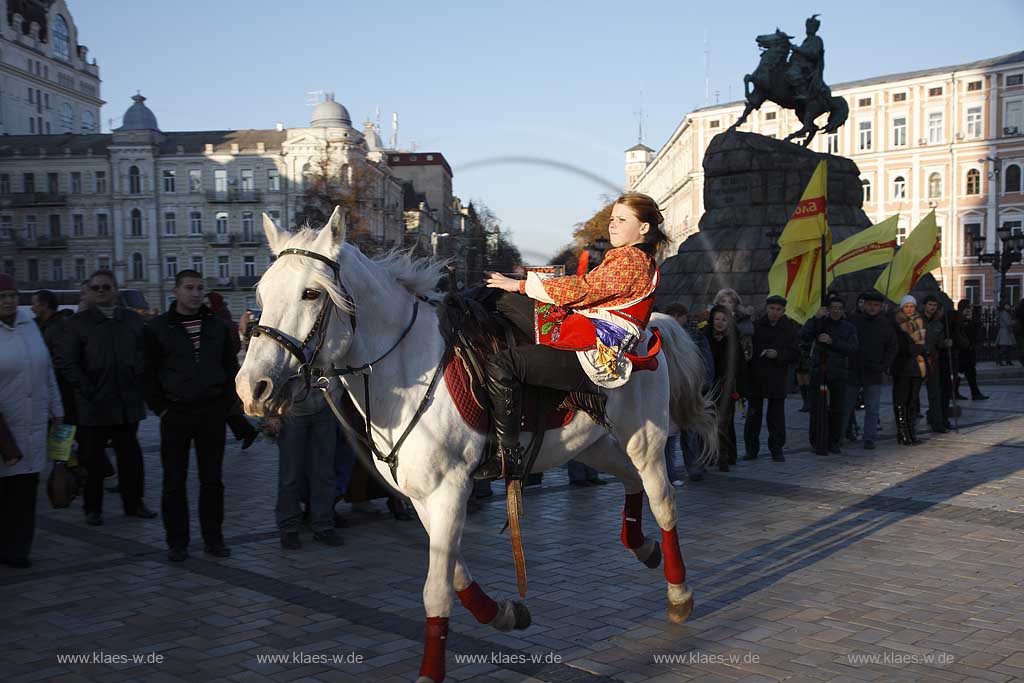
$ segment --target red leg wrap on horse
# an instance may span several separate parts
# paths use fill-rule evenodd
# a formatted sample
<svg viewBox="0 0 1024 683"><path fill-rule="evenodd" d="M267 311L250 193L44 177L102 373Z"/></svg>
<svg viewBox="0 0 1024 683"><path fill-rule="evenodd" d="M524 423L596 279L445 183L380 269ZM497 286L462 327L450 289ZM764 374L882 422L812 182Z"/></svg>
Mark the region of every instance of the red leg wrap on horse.
<svg viewBox="0 0 1024 683"><path fill-rule="evenodd" d="M498 609L498 604L484 592L477 582L473 581L466 589L457 592L458 597L463 606L472 613L479 623L484 624L490 623L496 616Z"/></svg>
<svg viewBox="0 0 1024 683"><path fill-rule="evenodd" d="M643 507L643 493L626 494L623 512L623 518L621 536L621 542L626 548L635 549L642 545L644 541L644 535L641 527Z"/></svg>
<svg viewBox="0 0 1024 683"><path fill-rule="evenodd" d="M664 561L664 571L666 579L669 583L676 584L681 584L685 582L686 572L679 545L676 528L674 526L670 531L662 530L662 550Z"/></svg>
<svg viewBox="0 0 1024 683"><path fill-rule="evenodd" d="M427 617L424 640L424 652L419 675L428 677L435 681L442 681L445 676L445 652L449 618L445 617Z"/></svg>

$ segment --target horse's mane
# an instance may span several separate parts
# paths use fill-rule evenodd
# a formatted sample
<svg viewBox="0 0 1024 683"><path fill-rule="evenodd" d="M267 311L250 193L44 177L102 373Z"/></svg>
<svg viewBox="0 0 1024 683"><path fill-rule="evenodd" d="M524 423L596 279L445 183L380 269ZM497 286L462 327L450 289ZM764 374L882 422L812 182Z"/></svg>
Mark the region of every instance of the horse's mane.
<svg viewBox="0 0 1024 683"><path fill-rule="evenodd" d="M415 257L407 250L396 248L380 256L373 258L367 257L353 244L345 243L342 249L349 249L361 259L380 268L397 283L414 295L424 296L434 291L443 273L444 263L436 261L428 257ZM313 275L314 279L328 290L337 304L346 311L350 308L349 302L342 296L326 268L315 268ZM309 248L320 234L316 228L303 227L288 240L287 247Z"/></svg>

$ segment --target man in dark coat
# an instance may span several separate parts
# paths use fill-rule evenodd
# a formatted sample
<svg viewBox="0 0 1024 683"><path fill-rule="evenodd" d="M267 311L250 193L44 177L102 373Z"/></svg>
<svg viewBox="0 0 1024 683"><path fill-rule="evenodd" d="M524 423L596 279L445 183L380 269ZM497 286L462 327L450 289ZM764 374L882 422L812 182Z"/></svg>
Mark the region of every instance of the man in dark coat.
<svg viewBox="0 0 1024 683"><path fill-rule="evenodd" d="M928 371L925 381L927 389L928 400L927 419L932 431L938 433L946 433L950 428L945 415L945 402L942 389L944 371L948 374L948 365L944 365L942 356L948 356L953 343L946 333L943 307L937 296L930 293L924 300L923 318L926 326L926 348Z"/></svg>
<svg viewBox="0 0 1024 683"><path fill-rule="evenodd" d="M862 390L864 397L865 413L864 418L863 445L866 450L875 450L875 441L878 427L881 392L885 374L889 372L898 351L896 332L891 320L881 314L884 297L874 290L863 295L864 302L861 311L850 319L857 332L858 350L851 358L846 401L852 410L852 399Z"/></svg>
<svg viewBox="0 0 1024 683"><path fill-rule="evenodd" d="M807 320L800 333L802 339L813 343L810 358L811 374L810 391L812 398L810 436L813 445L818 428L817 421L824 412L823 399L828 401L828 453L841 454L840 444L842 439L844 418L847 410L846 385L849 369L849 359L858 349L857 333L853 325L844 318L845 304L842 298L833 294L828 298L828 306L820 308L814 317ZM825 455L824 444L816 444L820 455ZM824 384L827 388L827 399L823 396L820 388Z"/></svg>
<svg viewBox="0 0 1024 683"><path fill-rule="evenodd" d="M768 403L767 419L769 452L774 461L785 461L783 451L786 436L785 405L790 368L799 361L800 350L796 324L784 314L787 299L773 294L766 301L766 314L755 321L752 339L752 357L749 362L747 391L748 409L744 431L746 454L743 460L752 460L758 457L764 400Z"/></svg>
<svg viewBox="0 0 1024 683"><path fill-rule="evenodd" d="M959 331L956 337L956 344L958 351L958 363L959 369L967 380L971 393L971 400L988 400L987 396L982 393L977 383L976 362L976 347L985 336L980 323L980 307L972 307L968 300L962 299L957 303L958 314L954 329L954 321L950 320L951 328ZM955 381L955 391L960 399L967 398L959 395L959 385L960 381L958 372Z"/></svg>
<svg viewBox="0 0 1024 683"><path fill-rule="evenodd" d="M186 488L190 448L194 442L200 483L199 514L205 552L216 557L227 557L231 554L223 540L224 491L222 469L225 440L224 424L226 416L238 400L235 390L235 376L239 368L235 338L228 326L203 304L204 284L201 274L192 269L177 273L174 290L175 300L168 311L150 321L146 328L146 351L148 367L145 398L152 410L160 416L161 460L164 471L161 505L169 550L168 559L177 562L188 559L189 517Z"/></svg>
<svg viewBox="0 0 1024 683"><path fill-rule="evenodd" d="M62 322L60 338L56 346L56 363L58 374L71 388L74 394L80 453L88 472L84 495L86 522L91 525L102 525L103 480L107 464L105 450L108 441L112 443L115 453L124 513L129 516L152 518L156 516L143 502L144 482L144 466L137 434L139 422L145 417L143 382L145 371L143 319L138 314L118 304L118 288L115 276L111 271L101 270L92 274L89 287L93 295L93 306L74 315Z"/></svg>

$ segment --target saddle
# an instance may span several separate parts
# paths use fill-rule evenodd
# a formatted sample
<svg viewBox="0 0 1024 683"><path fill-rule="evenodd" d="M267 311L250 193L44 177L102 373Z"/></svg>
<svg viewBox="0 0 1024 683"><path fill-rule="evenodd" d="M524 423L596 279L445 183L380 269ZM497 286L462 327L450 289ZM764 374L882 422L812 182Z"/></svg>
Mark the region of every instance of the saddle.
<svg viewBox="0 0 1024 683"><path fill-rule="evenodd" d="M532 336L528 337L495 308L495 301L501 291L483 287L477 287L447 294L438 309L439 331L451 352L449 362L461 364L465 371L469 391L474 404L486 410L487 417L485 429L489 432L493 421L489 396L485 388L485 373L483 360L489 355L516 345L534 343ZM597 423L607 427L608 423L605 408L607 397L604 393L567 392L546 387L523 385L523 419L522 430L534 434L526 451L526 470L517 477L529 474L547 429L556 429L568 424L575 412L582 411ZM495 440L489 438L487 448L496 448Z"/></svg>

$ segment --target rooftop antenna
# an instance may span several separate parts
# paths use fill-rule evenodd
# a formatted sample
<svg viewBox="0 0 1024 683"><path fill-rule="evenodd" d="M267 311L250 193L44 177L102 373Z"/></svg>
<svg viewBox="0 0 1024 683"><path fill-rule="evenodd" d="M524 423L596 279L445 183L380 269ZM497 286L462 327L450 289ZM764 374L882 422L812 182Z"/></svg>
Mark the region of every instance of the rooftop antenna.
<svg viewBox="0 0 1024 683"><path fill-rule="evenodd" d="M719 104L720 96L720 91L716 88L714 92L715 96L715 105Z"/></svg>
<svg viewBox="0 0 1024 683"><path fill-rule="evenodd" d="M705 91L704 106L708 106L710 102L710 51L708 43L708 31L705 26L704 33L704 53Z"/></svg>
<svg viewBox="0 0 1024 683"><path fill-rule="evenodd" d="M326 99L326 91L322 90L306 91L306 106L315 107Z"/></svg>
<svg viewBox="0 0 1024 683"><path fill-rule="evenodd" d="M638 113L636 111L638 126L638 144L643 144L643 85L641 85L639 101L640 105Z"/></svg>
<svg viewBox="0 0 1024 683"><path fill-rule="evenodd" d="M376 131L379 136L381 129L381 106L378 104L375 111L375 125Z"/></svg>
<svg viewBox="0 0 1024 683"><path fill-rule="evenodd" d="M390 148L396 150L398 149L398 136L399 126L398 113L393 111L392 120L393 131Z"/></svg>

